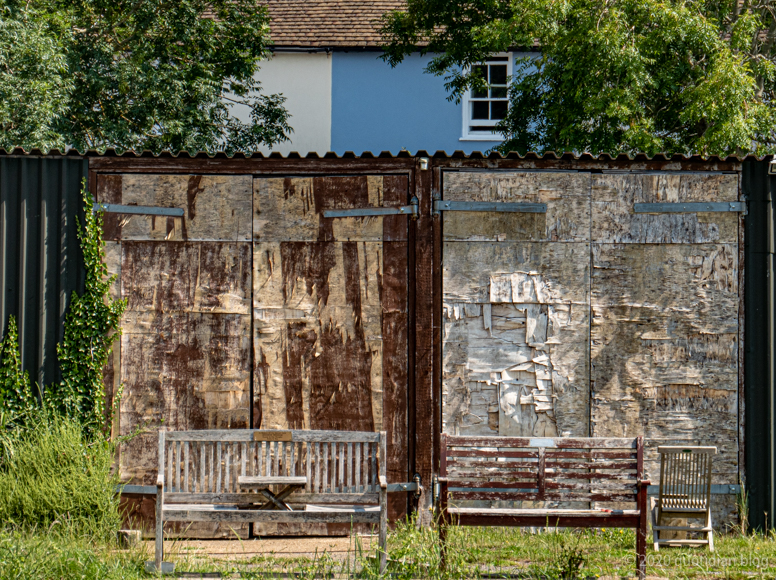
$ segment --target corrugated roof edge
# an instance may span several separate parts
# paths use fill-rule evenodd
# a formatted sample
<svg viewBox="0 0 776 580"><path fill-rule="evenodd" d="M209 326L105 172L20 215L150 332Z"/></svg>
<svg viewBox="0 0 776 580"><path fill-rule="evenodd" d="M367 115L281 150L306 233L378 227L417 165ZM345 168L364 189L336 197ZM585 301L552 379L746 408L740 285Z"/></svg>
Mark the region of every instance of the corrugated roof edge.
<svg viewBox="0 0 776 580"><path fill-rule="evenodd" d="M762 160L773 156L768 155L759 157L754 155L721 157L717 156L685 155L680 154L668 155L661 153L651 156L644 153L639 153L632 156L624 153L613 156L606 154L595 155L588 153L558 153L551 151L543 153L529 152L523 155L513 151L505 155L497 152L488 153L478 152L466 153L458 149L449 155L446 151L437 151L431 154L424 150L418 150L414 155L405 149L395 154L388 151L383 151L377 154L367 151L358 155L351 151L340 154L328 152L321 156L315 152L308 153L304 156L297 152L291 152L284 156L277 151L266 155L260 152L248 153L238 152L230 155L224 152L210 153L202 151L193 153L185 151L176 154L166 151L157 154L150 151L128 151L120 153L113 149L107 149L103 151L91 150L82 153L74 149L63 152L55 148L45 152L39 149L26 150L19 148L8 150L0 147L0 156L76 157L169 158L194 159L239 159L243 158L268 159L357 159L429 157L445 159L500 159L590 161L686 161L709 162L740 162L746 159Z"/></svg>

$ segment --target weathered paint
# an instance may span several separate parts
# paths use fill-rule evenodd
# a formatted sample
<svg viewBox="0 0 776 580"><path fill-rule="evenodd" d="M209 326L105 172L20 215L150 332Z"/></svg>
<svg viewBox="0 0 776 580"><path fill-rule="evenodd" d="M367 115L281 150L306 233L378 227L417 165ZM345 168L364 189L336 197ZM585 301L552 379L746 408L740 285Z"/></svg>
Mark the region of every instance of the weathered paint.
<svg viewBox="0 0 776 580"><path fill-rule="evenodd" d="M389 444L388 475L393 482L406 478L407 464L406 384L407 374L407 330L407 216L331 219L320 216L324 209L406 205L408 186L406 176L353 177L271 178L254 180L254 334L255 362L254 428L329 429L372 431L387 430ZM277 533L276 524L261 524L262 533ZM392 511L396 516L404 509L394 500Z"/></svg>
<svg viewBox="0 0 776 580"><path fill-rule="evenodd" d="M444 200L547 202L547 214L516 214L449 212L444 214L443 279L443 431L452 434L482 435L631 437L645 435L647 475L657 479L659 468L655 447L667 443L716 445L720 452L714 464L714 483L737 482L739 471L739 219L736 213L634 215L634 202L737 201L738 175L699 173L604 174L535 172L445 173ZM734 513L732 497L715 498L716 524L723 525Z"/></svg>

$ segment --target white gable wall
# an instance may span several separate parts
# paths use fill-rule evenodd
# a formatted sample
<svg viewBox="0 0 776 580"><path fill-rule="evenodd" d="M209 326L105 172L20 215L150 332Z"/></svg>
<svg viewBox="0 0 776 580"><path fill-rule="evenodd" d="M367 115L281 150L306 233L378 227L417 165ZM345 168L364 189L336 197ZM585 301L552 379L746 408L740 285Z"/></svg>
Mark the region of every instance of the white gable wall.
<svg viewBox="0 0 776 580"><path fill-rule="evenodd" d="M321 53L299 53L277 52L268 61L262 62L256 78L261 82L263 94L281 93L287 98L285 105L291 116L289 123L294 130L290 135L290 140L276 145L271 150L286 154L293 151L303 153L316 152L322 155L331 149L331 101L332 59L331 54ZM234 111L237 117L247 121L247 109L243 107ZM270 148L261 148L262 153L268 153Z"/></svg>

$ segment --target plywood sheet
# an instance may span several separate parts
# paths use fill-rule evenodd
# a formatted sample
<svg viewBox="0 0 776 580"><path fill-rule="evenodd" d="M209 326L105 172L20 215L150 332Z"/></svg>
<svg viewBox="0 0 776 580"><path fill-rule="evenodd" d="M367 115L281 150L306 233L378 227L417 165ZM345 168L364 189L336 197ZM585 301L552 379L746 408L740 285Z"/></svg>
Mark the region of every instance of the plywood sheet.
<svg viewBox="0 0 776 580"><path fill-rule="evenodd" d="M256 243L254 253L254 317L256 360L256 407L261 409L261 428L379 430L382 426L382 338L381 280L383 272L383 248L381 243L349 242L287 242L283 243Z"/></svg>
<svg viewBox="0 0 776 580"><path fill-rule="evenodd" d="M642 214L636 214L633 210L633 203L738 201L738 174L710 174L685 172L673 174L600 174L592 176L592 241L607 243L676 243L737 242L739 213Z"/></svg>
<svg viewBox="0 0 776 580"><path fill-rule="evenodd" d="M553 241L586 242L590 240L590 191L591 177L589 173L564 172L447 172L444 176L444 200L460 201L526 202L547 204L547 213L460 212L456 211L444 212L444 239L465 241Z"/></svg>
<svg viewBox="0 0 776 580"><path fill-rule="evenodd" d="M738 250L736 244L666 245L594 244L593 249L591 353L593 394L591 411L593 435L614 437L644 435L651 449L662 443L717 445L721 452L715 459L714 483L736 483L738 479ZM660 475L656 452L648 452L647 467L653 480Z"/></svg>
<svg viewBox="0 0 776 580"><path fill-rule="evenodd" d="M445 244L443 290L443 431L453 434L519 436L586 436L588 432L588 413L589 373L588 336L589 246L585 244L452 242Z"/></svg>
<svg viewBox="0 0 776 580"><path fill-rule="evenodd" d="M401 216L345 218L323 218L322 211L330 209L347 209L377 207L397 207L409 204L407 176L354 176L263 178L254 180L253 236L256 241L266 242L295 241L380 241L384 240L405 241L409 216Z"/></svg>
<svg viewBox="0 0 776 580"><path fill-rule="evenodd" d="M189 241L200 240L249 241L251 236L252 177L243 175L160 175L127 174L119 176L100 176L98 199L109 203L180 208L184 209L184 218L154 216L106 215L106 236L110 239L137 240L166 240Z"/></svg>

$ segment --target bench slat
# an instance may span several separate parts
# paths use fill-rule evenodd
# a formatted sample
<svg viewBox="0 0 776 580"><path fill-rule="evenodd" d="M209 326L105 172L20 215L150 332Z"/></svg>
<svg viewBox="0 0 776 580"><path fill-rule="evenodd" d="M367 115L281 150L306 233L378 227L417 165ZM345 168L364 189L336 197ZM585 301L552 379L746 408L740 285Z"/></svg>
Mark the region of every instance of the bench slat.
<svg viewBox="0 0 776 580"><path fill-rule="evenodd" d="M232 430L205 430L171 431L166 432L167 441L186 441L231 442L254 441L254 433L277 433L273 430L234 429ZM292 440L296 442L379 442L379 433L315 430L292 430Z"/></svg>
<svg viewBox="0 0 776 580"><path fill-rule="evenodd" d="M380 511L355 512L351 511L333 512L320 512L296 511L263 510L219 509L208 510L172 508L166 506L163 511L164 521L177 522L221 522L244 523L266 522L291 523L380 523Z"/></svg>
<svg viewBox="0 0 776 580"><path fill-rule="evenodd" d="M293 477L289 476L241 476L238 480L239 485L248 487L253 486L280 485L302 485L307 483L307 478L303 476L297 476Z"/></svg>
<svg viewBox="0 0 776 580"><path fill-rule="evenodd" d="M459 436L447 435L447 447L484 447L507 448L539 448L544 447L551 448L574 449L636 449L636 441L632 438L563 438L526 438L504 437ZM448 455L453 455L455 451L448 451Z"/></svg>
<svg viewBox="0 0 776 580"><path fill-rule="evenodd" d="M585 494L579 493L575 494L569 493L553 493L546 491L543 496L538 493L520 493L506 490L502 491L493 490L488 492L451 492L450 502L465 500L491 500L506 501L510 500L521 501L548 501L579 502L635 502L636 498L634 493L603 493L599 494L591 493Z"/></svg>

